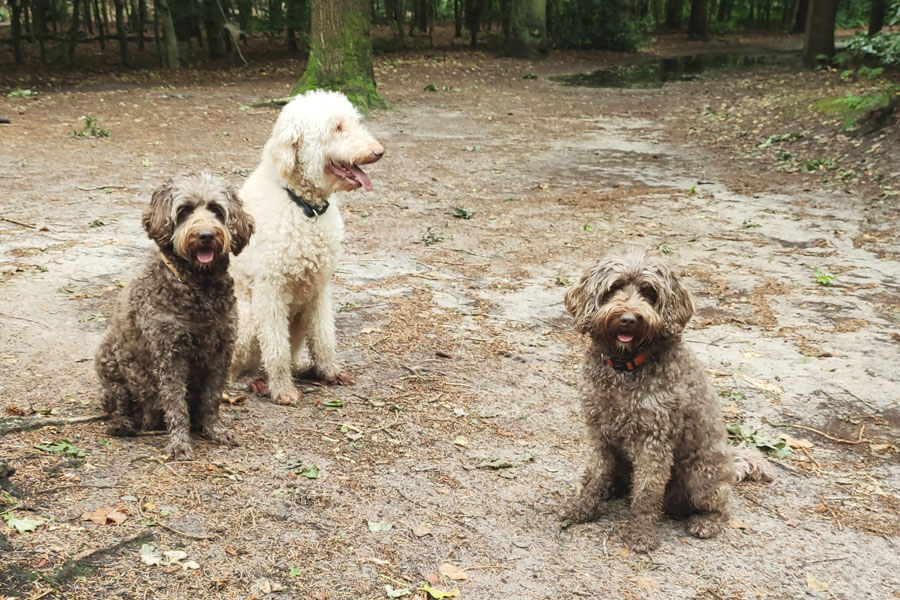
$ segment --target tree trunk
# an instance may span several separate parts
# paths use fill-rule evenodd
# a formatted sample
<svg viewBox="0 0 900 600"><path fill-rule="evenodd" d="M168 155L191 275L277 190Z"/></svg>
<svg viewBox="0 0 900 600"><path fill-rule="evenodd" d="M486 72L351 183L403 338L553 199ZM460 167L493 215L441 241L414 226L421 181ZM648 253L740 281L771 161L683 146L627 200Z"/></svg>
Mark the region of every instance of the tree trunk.
<svg viewBox="0 0 900 600"><path fill-rule="evenodd" d="M203 20L206 33L208 50L208 55L211 60L217 60L226 57L226 48L224 26L224 18L218 5L216 0L203 0L202 6L203 10Z"/></svg>
<svg viewBox="0 0 900 600"><path fill-rule="evenodd" d="M178 51L178 44L173 20L168 0L157 0L157 12L161 27L161 42L158 46L162 67L173 70L180 68L180 59Z"/></svg>
<svg viewBox="0 0 900 600"><path fill-rule="evenodd" d="M403 0L385 0L385 7L388 19L395 32L398 42L401 48L406 48L406 37L404 27L404 15Z"/></svg>
<svg viewBox="0 0 900 600"><path fill-rule="evenodd" d="M673 30L680 29L683 21L683 10L684 0L667 0L666 5L666 13L665 28Z"/></svg>
<svg viewBox="0 0 900 600"><path fill-rule="evenodd" d="M115 8L115 15L117 36L119 41L120 53L120 61L123 66L128 66L129 62L127 35L125 20L125 0L114 0Z"/></svg>
<svg viewBox="0 0 900 600"><path fill-rule="evenodd" d="M454 37L458 38L462 36L463 16L463 0L453 0L454 20Z"/></svg>
<svg viewBox="0 0 900 600"><path fill-rule="evenodd" d="M94 0L92 1L95 17L95 21L97 26L99 43L101 51L105 51L106 45L106 27L105 21L101 16L99 0Z"/></svg>
<svg viewBox="0 0 900 600"><path fill-rule="evenodd" d="M688 30L688 35L696 39L708 39L708 18L709 0L692 0L691 7Z"/></svg>
<svg viewBox="0 0 900 600"><path fill-rule="evenodd" d="M387 106L377 92L372 65L372 45L369 29L369 3L365 0L311 0L311 12L310 53L305 72L291 94L298 94L313 89L341 90L360 110L366 111L372 108Z"/></svg>
<svg viewBox="0 0 900 600"><path fill-rule="evenodd" d="M499 0L501 28L504 41L510 37L512 5L513 0ZM545 6L544 14L545 18L544 30L546 35L547 28L546 17L547 10Z"/></svg>
<svg viewBox="0 0 900 600"><path fill-rule="evenodd" d="M34 0L33 15L33 22L35 33L39 46L40 60L42 63L46 62L46 48L45 39L47 31L46 22L47 0Z"/></svg>
<svg viewBox="0 0 900 600"><path fill-rule="evenodd" d="M872 0L872 4L870 14L870 18L868 30L868 35L871 36L881 31L883 27L886 8L886 0Z"/></svg>
<svg viewBox="0 0 900 600"><path fill-rule="evenodd" d="M798 0L795 7L794 20L793 25L790 29L791 33L797 34L805 32L809 5L809 0Z"/></svg>
<svg viewBox="0 0 900 600"><path fill-rule="evenodd" d="M68 54L68 63L70 67L74 66L76 49L78 40L80 18L79 20L80 0L72 0L72 9L71 22L69 31Z"/></svg>
<svg viewBox="0 0 900 600"><path fill-rule="evenodd" d="M241 30L241 40L244 46L247 47L247 39L246 32L248 32L253 8L252 0L237 0L238 20L239 26Z"/></svg>
<svg viewBox="0 0 900 600"><path fill-rule="evenodd" d="M512 0L510 14L509 35L504 42L503 52L505 55L532 60L547 56L549 46L546 33L546 0Z"/></svg>
<svg viewBox="0 0 900 600"><path fill-rule="evenodd" d="M717 16L716 20L720 23L724 23L730 20L733 8L733 4L734 0L720 0L718 7Z"/></svg>
<svg viewBox="0 0 900 600"><path fill-rule="evenodd" d="M146 11L146 7L145 0L139 0L137 10L137 19L138 47L139 51L143 52L145 48L144 41L144 34Z"/></svg>
<svg viewBox="0 0 900 600"><path fill-rule="evenodd" d="M23 64L24 60L21 27L21 3L25 0L9 0L11 27L11 33L14 52L14 60L16 64Z"/></svg>
<svg viewBox="0 0 900 600"><path fill-rule="evenodd" d="M465 0L466 25L470 33L470 46L477 46L477 38L481 25L481 21L483 5L486 0Z"/></svg>
<svg viewBox="0 0 900 600"><path fill-rule="evenodd" d="M818 56L824 56L829 58L834 55L834 31L838 0L809 0L809 4L803 48L803 60L806 65L813 67L817 65L819 61Z"/></svg>

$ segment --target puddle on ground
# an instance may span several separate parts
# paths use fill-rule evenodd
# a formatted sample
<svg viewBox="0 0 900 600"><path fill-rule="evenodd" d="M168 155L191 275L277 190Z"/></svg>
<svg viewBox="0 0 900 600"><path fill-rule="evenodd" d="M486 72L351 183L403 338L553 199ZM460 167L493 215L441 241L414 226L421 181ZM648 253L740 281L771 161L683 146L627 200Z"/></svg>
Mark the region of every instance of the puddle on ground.
<svg viewBox="0 0 900 600"><path fill-rule="evenodd" d="M678 81L686 81L695 79L702 73L709 70L733 68L744 68L774 64L781 57L774 55L752 55L725 54L721 55L698 55L663 58L650 62L612 67L591 72L564 76L551 77L551 79L569 86L633 88L660 88L667 82Z"/></svg>

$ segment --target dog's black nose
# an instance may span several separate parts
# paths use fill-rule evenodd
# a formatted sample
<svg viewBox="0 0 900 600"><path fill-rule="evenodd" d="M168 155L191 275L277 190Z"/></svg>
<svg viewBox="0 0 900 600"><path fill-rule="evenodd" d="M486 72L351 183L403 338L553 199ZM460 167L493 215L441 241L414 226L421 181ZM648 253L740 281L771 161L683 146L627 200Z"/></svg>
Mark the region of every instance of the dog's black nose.
<svg viewBox="0 0 900 600"><path fill-rule="evenodd" d="M209 231L202 231L197 234L198 241L205 244L213 241L214 237L213 232Z"/></svg>
<svg viewBox="0 0 900 600"><path fill-rule="evenodd" d="M619 323L621 327L626 329L630 329L635 327L637 323L637 318L634 314L629 312L622 315L619 320Z"/></svg>

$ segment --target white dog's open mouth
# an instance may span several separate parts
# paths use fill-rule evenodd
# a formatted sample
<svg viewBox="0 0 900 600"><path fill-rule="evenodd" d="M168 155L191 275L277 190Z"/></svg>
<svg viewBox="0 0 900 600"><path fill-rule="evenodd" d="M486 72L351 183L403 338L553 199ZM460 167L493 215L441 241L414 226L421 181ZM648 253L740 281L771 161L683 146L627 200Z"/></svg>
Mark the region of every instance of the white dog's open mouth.
<svg viewBox="0 0 900 600"><path fill-rule="evenodd" d="M362 187L367 191L371 191L373 187L369 178L356 164L338 163L331 162L325 169L355 188Z"/></svg>

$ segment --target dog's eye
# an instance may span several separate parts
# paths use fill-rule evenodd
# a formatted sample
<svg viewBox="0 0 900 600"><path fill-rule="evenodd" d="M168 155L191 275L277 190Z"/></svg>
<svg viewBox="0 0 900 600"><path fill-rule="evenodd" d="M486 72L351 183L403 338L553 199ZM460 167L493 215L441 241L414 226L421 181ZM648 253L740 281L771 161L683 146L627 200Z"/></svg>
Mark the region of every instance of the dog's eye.
<svg viewBox="0 0 900 600"><path fill-rule="evenodd" d="M641 289L641 294L646 299L652 304L656 303L658 299L658 294L655 289L649 286L643 286Z"/></svg>
<svg viewBox="0 0 900 600"><path fill-rule="evenodd" d="M335 132L339 133L343 131L343 125L342 123L338 123L335 128Z"/></svg>
<svg viewBox="0 0 900 600"><path fill-rule="evenodd" d="M176 213L176 221L180 223L190 215L193 210L193 207L188 205L182 205L177 208Z"/></svg>
<svg viewBox="0 0 900 600"><path fill-rule="evenodd" d="M225 216L225 211L223 207L217 204L213 203L208 206L208 209L220 220L224 220Z"/></svg>

